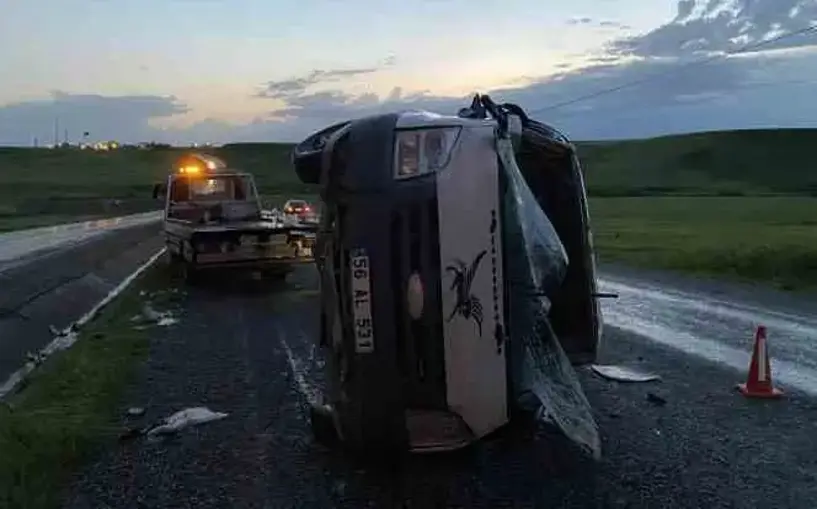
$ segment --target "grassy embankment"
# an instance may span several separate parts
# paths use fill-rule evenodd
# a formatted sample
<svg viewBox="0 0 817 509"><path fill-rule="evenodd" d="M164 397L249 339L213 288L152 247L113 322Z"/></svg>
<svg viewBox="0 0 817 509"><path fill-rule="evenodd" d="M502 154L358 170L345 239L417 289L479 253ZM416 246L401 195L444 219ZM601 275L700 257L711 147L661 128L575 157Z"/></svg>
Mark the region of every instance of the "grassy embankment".
<svg viewBox="0 0 817 509"><path fill-rule="evenodd" d="M118 299L105 309L97 319L80 332L80 338L72 348L51 358L27 380L23 389L0 404L0 507L33 509L57 507L63 490L76 468L101 448L115 441L120 431L116 412L127 384L139 364L148 354L150 328L137 331L131 317L140 313L144 298L139 295L141 289L150 292L167 287L167 275L160 265L143 275ZM172 294L163 294L151 300L158 310L171 304Z"/></svg>
<svg viewBox="0 0 817 509"><path fill-rule="evenodd" d="M771 282L786 289L817 286L817 174L811 171L811 152L817 141L817 130L767 130L710 133L584 146L581 151L591 195L591 210L599 254L602 261L624 262L631 265L673 269L704 275Z"/></svg>
<svg viewBox="0 0 817 509"><path fill-rule="evenodd" d="M586 173L600 259L699 273L770 281L785 287L817 284L812 210L817 210L817 175L810 172L811 147L817 144L817 130L770 130L711 133L607 143L578 143ZM183 149L133 150L99 153L66 150L0 149L0 230L108 214L127 213L156 207L150 198L151 184L164 176ZM267 205L280 205L286 198L310 195L314 190L299 183L289 163L289 144L237 144L211 150L234 166L254 173ZM109 199L123 200L119 207L110 207Z"/></svg>

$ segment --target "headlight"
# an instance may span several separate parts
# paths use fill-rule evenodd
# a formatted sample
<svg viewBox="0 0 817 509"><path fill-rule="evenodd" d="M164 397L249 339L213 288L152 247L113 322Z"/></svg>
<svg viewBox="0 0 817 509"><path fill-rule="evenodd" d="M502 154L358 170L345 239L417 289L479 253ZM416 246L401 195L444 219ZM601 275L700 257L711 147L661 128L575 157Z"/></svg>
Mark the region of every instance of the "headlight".
<svg viewBox="0 0 817 509"><path fill-rule="evenodd" d="M461 127L447 127L443 128L417 129L398 131L396 138L395 163L395 178L400 179L418 176L438 171L447 165L461 130Z"/></svg>

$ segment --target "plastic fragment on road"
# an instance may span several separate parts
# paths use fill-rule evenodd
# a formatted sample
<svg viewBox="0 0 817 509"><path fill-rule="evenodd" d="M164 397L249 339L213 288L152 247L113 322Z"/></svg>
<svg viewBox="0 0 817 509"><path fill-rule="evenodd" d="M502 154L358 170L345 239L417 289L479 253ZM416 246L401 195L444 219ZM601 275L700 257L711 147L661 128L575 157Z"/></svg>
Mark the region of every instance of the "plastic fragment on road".
<svg viewBox="0 0 817 509"><path fill-rule="evenodd" d="M662 406L666 405L667 401L664 397L651 392L648 392L646 396L646 400L651 403L657 406Z"/></svg>
<svg viewBox="0 0 817 509"><path fill-rule="evenodd" d="M171 316L163 316L157 323L158 326L168 326L173 325L179 321L175 318Z"/></svg>
<svg viewBox="0 0 817 509"><path fill-rule="evenodd" d="M172 312L168 311L158 311L152 307L151 303L147 302L143 304L143 306L141 318L147 321L154 323L159 326L169 326L178 322L178 319L174 317Z"/></svg>
<svg viewBox="0 0 817 509"><path fill-rule="evenodd" d="M658 381L662 378L657 374L644 372L629 367L612 365L599 365L595 364L590 366L594 372L603 378L619 382L634 383L642 383L654 381Z"/></svg>
<svg viewBox="0 0 817 509"><path fill-rule="evenodd" d="M143 306L142 313L145 319L151 321L158 322L162 317L162 313L158 312L152 307L150 303L146 302Z"/></svg>
<svg viewBox="0 0 817 509"><path fill-rule="evenodd" d="M221 412L215 412L206 407L192 407L177 412L169 416L160 424L148 430L146 434L150 436L175 433L188 427L195 426L225 418L229 414Z"/></svg>

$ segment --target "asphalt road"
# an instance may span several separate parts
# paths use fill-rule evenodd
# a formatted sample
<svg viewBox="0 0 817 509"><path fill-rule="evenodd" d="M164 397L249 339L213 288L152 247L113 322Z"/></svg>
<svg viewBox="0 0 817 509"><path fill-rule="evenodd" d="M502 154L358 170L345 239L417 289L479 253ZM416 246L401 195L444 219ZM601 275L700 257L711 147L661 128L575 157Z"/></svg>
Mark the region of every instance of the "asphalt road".
<svg viewBox="0 0 817 509"><path fill-rule="evenodd" d="M597 464L567 454L558 437L512 429L461 454L406 459L393 465L366 466L327 451L313 443L304 409L321 387L320 358L311 344L317 327L315 278L311 268L302 268L285 288L251 291L234 287L190 289L181 300L177 325L156 329L149 361L122 405L123 416L128 406L146 406L148 422L186 407L204 405L230 416L161 441L135 440L108 451L76 479L65 508L210 507L216 508L445 507L652 508L810 508L817 497L817 460L813 435L817 409L811 386L796 376L810 373L813 349L807 343L812 325L800 311L785 316L745 299L739 303L724 297L729 292L699 286L667 287L668 281L637 281L629 275L604 278L604 288L621 292L623 298L605 305L608 315L601 362L638 365L664 377L660 383L624 384L604 380L582 368L581 378L602 432L604 458ZM777 373L788 393L785 401L746 401L733 390L746 368L740 362L749 350L754 322L769 319L770 350L784 359Z"/></svg>
<svg viewBox="0 0 817 509"><path fill-rule="evenodd" d="M45 254L52 254L56 251L82 243L109 232L157 222L161 219L161 211L89 221L57 225L16 231L0 234L0 272L31 262L35 257Z"/></svg>

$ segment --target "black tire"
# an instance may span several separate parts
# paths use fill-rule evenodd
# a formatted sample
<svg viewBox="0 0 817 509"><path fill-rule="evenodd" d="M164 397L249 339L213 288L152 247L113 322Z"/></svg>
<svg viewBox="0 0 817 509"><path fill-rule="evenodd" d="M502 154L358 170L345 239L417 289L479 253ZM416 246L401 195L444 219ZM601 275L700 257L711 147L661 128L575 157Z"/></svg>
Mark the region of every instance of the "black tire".
<svg viewBox="0 0 817 509"><path fill-rule="evenodd" d="M272 271L268 274L270 278L276 281L282 282L286 280L289 274L289 271Z"/></svg>
<svg viewBox="0 0 817 509"><path fill-rule="evenodd" d="M194 285L198 283L200 279L198 270L194 263L185 261L180 264L182 275L184 279L186 284Z"/></svg>
<svg viewBox="0 0 817 509"><path fill-rule="evenodd" d="M178 268L184 261L183 257L179 253L175 253L169 250L168 255L168 261L169 265L173 268Z"/></svg>
<svg viewBox="0 0 817 509"><path fill-rule="evenodd" d="M333 409L327 405L310 405L310 423L312 432L316 442L330 448L337 446L340 440L335 424L334 413Z"/></svg>
<svg viewBox="0 0 817 509"><path fill-rule="evenodd" d="M276 269L269 269L264 272L265 278L277 282L285 282L291 271L289 268L280 268Z"/></svg>

